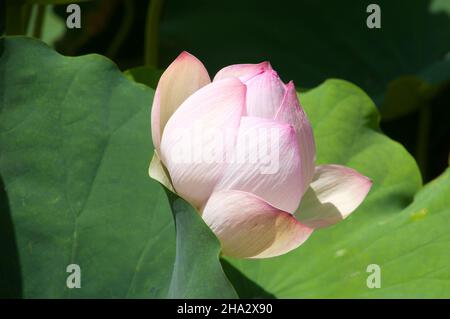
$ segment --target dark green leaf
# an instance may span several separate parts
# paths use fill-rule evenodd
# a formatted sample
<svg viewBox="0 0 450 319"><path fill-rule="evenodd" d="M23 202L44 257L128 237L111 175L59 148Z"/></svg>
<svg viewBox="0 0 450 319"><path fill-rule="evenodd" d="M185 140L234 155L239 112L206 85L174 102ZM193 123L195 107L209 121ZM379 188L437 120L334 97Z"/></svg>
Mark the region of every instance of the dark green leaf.
<svg viewBox="0 0 450 319"><path fill-rule="evenodd" d="M156 89L159 79L161 76L163 72L160 70L152 67L146 66L142 66L140 67L136 67L125 71L124 73L127 77L136 82L144 84L154 89Z"/></svg>
<svg viewBox="0 0 450 319"><path fill-rule="evenodd" d="M176 222L177 238L177 253L173 275L168 296L170 298L206 298L214 296L216 298L237 298L237 295L223 271L217 264L218 257L221 249L220 244L215 236L209 229L198 214L191 205L168 190L166 190Z"/></svg>
<svg viewBox="0 0 450 319"><path fill-rule="evenodd" d="M218 257L219 244L193 210L180 200L174 201L177 230L177 254L175 259L175 232L169 204L160 185L148 177L147 171L153 149L150 136L150 108L154 90L127 80L112 62L98 55L90 55L76 58L64 57L37 40L19 37L0 39L4 49L0 59L0 92L2 102L0 112L0 172L6 189L1 212L2 230L0 275L2 295L47 298L93 297L106 298L183 296L188 297L232 297L236 294L223 274ZM66 285L68 264L78 264L81 268L81 289L68 289Z"/></svg>

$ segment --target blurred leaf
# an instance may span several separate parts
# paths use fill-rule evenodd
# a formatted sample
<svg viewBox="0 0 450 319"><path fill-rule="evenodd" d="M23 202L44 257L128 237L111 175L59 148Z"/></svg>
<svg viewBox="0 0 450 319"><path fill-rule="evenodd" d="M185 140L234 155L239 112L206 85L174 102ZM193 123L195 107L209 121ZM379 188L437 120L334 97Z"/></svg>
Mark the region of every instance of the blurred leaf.
<svg viewBox="0 0 450 319"><path fill-rule="evenodd" d="M323 297L355 298L378 297L400 298L405 297L450 297L450 256L447 251L450 244L450 171L421 191L421 179L416 163L402 146L379 133L377 112L373 103L363 91L348 82L337 80L330 80L300 96L301 101L312 123L316 140L318 163L337 163L352 167L373 180L373 187L364 203L346 220L332 227L315 231L305 244L287 255L265 260L241 260L227 259L231 264L266 291L278 297L300 298ZM381 265L381 289L369 289L365 283L369 274L365 271L370 264ZM242 288L248 293L248 287L241 287L239 281L232 281L239 294Z"/></svg>
<svg viewBox="0 0 450 319"><path fill-rule="evenodd" d="M433 0L431 4L431 11L434 12L439 12L441 11L445 13L450 15L450 2L447 0Z"/></svg>
<svg viewBox="0 0 450 319"><path fill-rule="evenodd" d="M187 50L199 57L213 72L228 64L269 60L286 80L293 79L297 86L312 88L328 78L343 78L357 84L376 100L377 105L388 109L400 107L404 113L410 106L398 104L412 101L394 92L385 100L385 91L403 76L414 76L422 81L422 85L435 86L450 78L450 68L442 69L438 82L431 73L431 78L424 74L425 70L442 61L450 50L450 21L447 1L416 0L410 1L376 0L381 8L381 29L369 29L366 25L366 20L369 15L366 11L367 6L375 1L369 0L354 1L350 0L333 1L323 0L291 0L278 4L270 0L228 1L216 1L198 0L186 2L173 0L166 3L161 29L161 48L162 64L167 65L183 50ZM420 105L420 92L411 92L413 96L419 96L419 101L413 101L412 110ZM404 89L405 85L399 85L400 90Z"/></svg>
<svg viewBox="0 0 450 319"><path fill-rule="evenodd" d="M139 66L141 67L136 67L125 71L124 74L130 79L136 82L144 84L154 89L156 89L159 79L163 72L163 71L153 67L147 66Z"/></svg>
<svg viewBox="0 0 450 319"><path fill-rule="evenodd" d="M398 118L413 112L423 107L428 106L429 102L424 96L428 90L428 86L419 78L415 76L402 76L389 83L386 94L385 95L384 102L380 109L381 115L384 121Z"/></svg>
<svg viewBox="0 0 450 319"><path fill-rule="evenodd" d="M0 80L2 102L0 110L0 172L6 189L7 209L1 211L1 220L6 222L6 233L15 236L20 269L15 268L11 249L14 244L14 238L0 242L0 250L11 254L0 266L0 288L21 284L21 296L28 298L72 298L86 297L107 298L179 296L186 297L232 297L236 294L223 274L218 257L219 244L197 214L181 200L172 200L177 229L177 241L167 199L160 185L149 178L147 172L153 148L149 132L150 107L154 90L127 80L112 62L98 55L90 55L76 58L63 57L36 40L19 37L1 39L4 50L0 60L0 68L4 73ZM81 289L68 289L66 266L77 263L81 268ZM11 269L20 270L20 279Z"/></svg>
<svg viewBox="0 0 450 319"><path fill-rule="evenodd" d="M383 103L380 110L383 121L396 119L416 111L423 107L430 107L432 101L438 94L446 89L446 87L450 87L450 78L448 77L450 73L450 60L448 60L438 62L432 65L425 70L418 76L401 76L389 83L385 95Z"/></svg>
<svg viewBox="0 0 450 319"><path fill-rule="evenodd" d="M55 5L62 4L71 4L90 1L92 0L20 0L18 1L22 1L27 4L57 4Z"/></svg>

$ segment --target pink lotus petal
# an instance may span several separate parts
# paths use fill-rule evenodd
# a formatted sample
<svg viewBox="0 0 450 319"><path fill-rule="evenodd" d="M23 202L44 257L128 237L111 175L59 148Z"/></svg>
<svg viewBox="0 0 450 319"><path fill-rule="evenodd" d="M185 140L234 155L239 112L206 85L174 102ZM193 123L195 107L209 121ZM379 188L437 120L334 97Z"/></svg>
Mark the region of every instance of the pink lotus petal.
<svg viewBox="0 0 450 319"><path fill-rule="evenodd" d="M236 78L230 78L220 81L211 83L194 93L179 107L166 124L161 143L161 159L170 174L173 186L178 194L198 208L202 207L212 192L217 182L222 175L226 164L225 157L233 150L237 131L241 117L245 110L245 102L246 86Z"/></svg>
<svg viewBox="0 0 450 319"><path fill-rule="evenodd" d="M300 206L295 215L304 224L310 227L317 228L330 226L344 219L348 216L360 205L367 195L371 187L372 183L370 179L347 167L338 165L322 165L316 167L314 178L309 188L301 200Z"/></svg>
<svg viewBox="0 0 450 319"><path fill-rule="evenodd" d="M268 70L256 76L245 82L247 86L247 112L248 116L260 117L270 119L274 118L282 102L285 92L285 86L274 70Z"/></svg>
<svg viewBox="0 0 450 319"><path fill-rule="evenodd" d="M231 77L238 77L243 82L247 81L257 75L262 73L267 70L271 70L270 62L263 62L258 64L241 64L231 65L224 68L219 71L215 76L213 81L216 81Z"/></svg>
<svg viewBox="0 0 450 319"><path fill-rule="evenodd" d="M275 117L275 120L285 123L291 124L295 129L299 145L300 153L300 158L303 175L301 176L304 187L302 188L306 190L314 175L315 167L316 150L315 145L312 128L303 109L299 103L293 82L291 80L286 87L286 92L282 103Z"/></svg>
<svg viewBox="0 0 450 319"><path fill-rule="evenodd" d="M251 117L242 117L239 130L233 160L227 167L222 178L216 187L215 191L232 189L250 192L262 198L278 209L292 213L297 209L303 189L299 149L294 129L291 125L278 123L273 120Z"/></svg>
<svg viewBox="0 0 450 319"><path fill-rule="evenodd" d="M227 190L213 193L203 210L202 217L219 239L222 245L222 250L225 255L238 258L264 258L277 256L289 252L303 243L314 230L297 221L295 217L288 213L275 208L261 198L247 192Z"/></svg>
<svg viewBox="0 0 450 319"><path fill-rule="evenodd" d="M162 133L167 122L171 116L175 111L189 96L202 87L211 82L207 71L201 62L194 56L184 51L170 64L161 77L158 83L153 102L151 114L152 137L155 148L159 152Z"/></svg>

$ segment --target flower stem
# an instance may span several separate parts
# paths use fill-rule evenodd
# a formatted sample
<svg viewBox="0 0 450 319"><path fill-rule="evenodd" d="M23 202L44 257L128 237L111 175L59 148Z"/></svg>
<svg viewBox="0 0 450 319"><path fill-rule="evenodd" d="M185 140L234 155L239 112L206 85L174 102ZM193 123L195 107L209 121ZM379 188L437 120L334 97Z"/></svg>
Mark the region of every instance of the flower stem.
<svg viewBox="0 0 450 319"><path fill-rule="evenodd" d="M159 31L159 25L160 17L163 5L164 0L150 0L148 7L147 15L146 19L145 38L145 51L144 55L145 59L145 65L157 67L158 63L158 53Z"/></svg>
<svg viewBox="0 0 450 319"><path fill-rule="evenodd" d="M41 38L43 25L45 17L46 6L44 5L37 5L37 11L36 18L33 31L33 37L37 38Z"/></svg>
<svg viewBox="0 0 450 319"><path fill-rule="evenodd" d="M121 25L118 31L113 40L109 46L106 52L106 56L114 60L116 56L127 36L132 26L133 21L135 13L135 3L131 1L124 1L123 3L124 7L124 11L123 18Z"/></svg>

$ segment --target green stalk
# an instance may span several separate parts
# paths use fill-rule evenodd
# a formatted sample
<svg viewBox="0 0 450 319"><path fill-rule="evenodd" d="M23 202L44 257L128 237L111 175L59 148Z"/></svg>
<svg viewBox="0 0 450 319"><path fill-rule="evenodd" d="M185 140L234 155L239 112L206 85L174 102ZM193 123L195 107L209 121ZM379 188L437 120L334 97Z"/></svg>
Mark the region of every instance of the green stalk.
<svg viewBox="0 0 450 319"><path fill-rule="evenodd" d="M117 54L128 34L131 28L133 21L135 13L135 3L131 1L124 1L124 14L123 18L122 23L117 33L106 51L106 55L111 59L115 58Z"/></svg>
<svg viewBox="0 0 450 319"><path fill-rule="evenodd" d="M147 15L146 19L145 38L145 53L144 51L145 64L149 66L157 67L158 63L158 53L159 31L159 27L160 17L163 5L164 0L150 0L148 7Z"/></svg>
<svg viewBox="0 0 450 319"><path fill-rule="evenodd" d="M37 11L35 23L33 31L33 37L37 38L41 38L42 30L43 25L45 17L46 5L37 5Z"/></svg>
<svg viewBox="0 0 450 319"><path fill-rule="evenodd" d="M22 7L22 18L24 23L23 28L23 33L26 34L28 33L30 22L31 24L32 18L33 4L24 4Z"/></svg>
<svg viewBox="0 0 450 319"><path fill-rule="evenodd" d="M421 108L419 115L418 132L417 139L416 154L416 158L424 180L426 180L427 176L428 154L429 150L428 148L430 132L431 124L431 109L430 105L426 105Z"/></svg>

